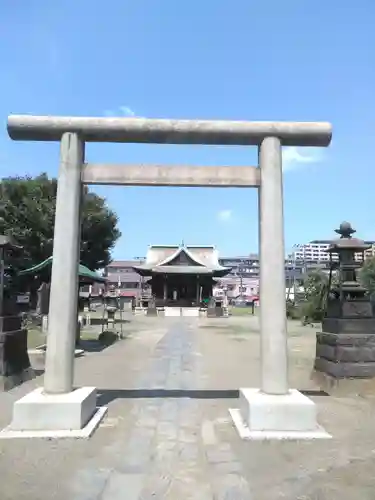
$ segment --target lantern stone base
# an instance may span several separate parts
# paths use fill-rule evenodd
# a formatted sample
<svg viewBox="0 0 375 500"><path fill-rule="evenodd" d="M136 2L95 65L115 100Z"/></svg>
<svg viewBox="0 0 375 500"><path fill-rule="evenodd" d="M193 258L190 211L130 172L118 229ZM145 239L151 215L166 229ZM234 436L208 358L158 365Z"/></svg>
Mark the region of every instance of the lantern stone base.
<svg viewBox="0 0 375 500"><path fill-rule="evenodd" d="M322 322L322 331L327 333L344 334L375 334L375 320L371 315L367 317L348 318L342 317L329 317L325 318Z"/></svg>
<svg viewBox="0 0 375 500"><path fill-rule="evenodd" d="M28 380L34 378L34 373L31 367L27 347L27 330L22 328L21 323L21 318L16 315L12 316L0 316L0 391L6 391Z"/></svg>
<svg viewBox="0 0 375 500"><path fill-rule="evenodd" d="M147 309L146 315L149 316L157 316L157 310L156 306L149 306Z"/></svg>
<svg viewBox="0 0 375 500"><path fill-rule="evenodd" d="M373 398L375 391L375 378L337 378L324 372L312 370L311 378L316 385L320 387L321 390L333 397L361 397L366 398L368 397Z"/></svg>
<svg viewBox="0 0 375 500"><path fill-rule="evenodd" d="M10 374L3 375L5 374L0 374L0 391L6 392L26 382L35 378L35 374L33 368L29 367L15 374L9 375Z"/></svg>
<svg viewBox="0 0 375 500"><path fill-rule="evenodd" d="M295 389L290 390L288 394L282 395L272 395L263 393L258 389L240 389L239 408L230 410L231 417L239 434L242 439L257 440L271 440L290 439L297 440L304 439L331 438L327 432L318 425L316 407L314 402Z"/></svg>
<svg viewBox="0 0 375 500"><path fill-rule="evenodd" d="M216 307L218 306L210 307L210 305L207 309L207 317L211 318L218 317L222 317L223 315L223 308L221 307Z"/></svg>
<svg viewBox="0 0 375 500"><path fill-rule="evenodd" d="M316 339L316 355L314 369L318 372L325 373L330 376L337 379L352 378L371 378L375 377L375 333L318 333Z"/></svg>

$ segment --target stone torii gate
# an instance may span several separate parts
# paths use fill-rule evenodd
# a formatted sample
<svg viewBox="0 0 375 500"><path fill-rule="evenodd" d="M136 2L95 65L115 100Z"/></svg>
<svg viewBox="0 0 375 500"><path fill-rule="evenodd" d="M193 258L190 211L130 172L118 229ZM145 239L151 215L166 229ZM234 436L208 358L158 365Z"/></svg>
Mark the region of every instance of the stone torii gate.
<svg viewBox="0 0 375 500"><path fill-rule="evenodd" d="M240 410L231 410L232 417L242 437L268 438L291 437L323 437L324 433L317 428L315 404L297 391L289 388L286 320L283 207L282 146L303 146L326 147L331 143L332 125L324 122L259 122L113 118L65 117L11 115L8 119L8 133L13 140L44 141L59 141L61 146L56 207L49 319L44 386L30 393L14 404L12 421L6 432L19 436L70 435L88 437L105 413L105 408L96 409L96 389L91 387L73 388L78 267L79 263L82 184L98 184L152 186L256 187L259 193L260 288L261 362L261 389L240 389ZM85 163L85 142L189 144L258 146L259 167L226 167L141 165L106 165Z"/></svg>

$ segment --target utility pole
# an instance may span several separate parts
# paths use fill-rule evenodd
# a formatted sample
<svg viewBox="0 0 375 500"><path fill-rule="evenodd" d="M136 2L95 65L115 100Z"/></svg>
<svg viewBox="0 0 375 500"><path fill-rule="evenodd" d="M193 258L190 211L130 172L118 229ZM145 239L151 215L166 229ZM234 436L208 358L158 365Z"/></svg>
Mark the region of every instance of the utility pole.
<svg viewBox="0 0 375 500"><path fill-rule="evenodd" d="M296 263L296 256L294 251L293 254L292 267L293 277L292 275L293 283L293 302L295 305L296 301L297 290L296 275L296 268L297 270Z"/></svg>
<svg viewBox="0 0 375 500"><path fill-rule="evenodd" d="M305 245L295 244L293 245L292 262L292 269L293 277L292 275L293 283L293 295L294 297L293 302L296 303L297 289L297 280L296 276L297 268L297 263L296 248L303 248L303 255L302 270L303 276L305 272L304 268L304 264L305 258L304 260L305 250Z"/></svg>
<svg viewBox="0 0 375 500"><path fill-rule="evenodd" d="M144 295L144 284L145 286L144 276L140 276L140 288L139 299L142 300L142 296ZM137 256L139 257L133 257L134 260L138 261L139 264L142 264L146 259L145 257L141 257Z"/></svg>
<svg viewBox="0 0 375 500"><path fill-rule="evenodd" d="M3 310L4 292L4 287L5 289L4 282L5 267L4 256L5 252L3 246L0 246L0 318L3 314Z"/></svg>
<svg viewBox="0 0 375 500"><path fill-rule="evenodd" d="M240 278L240 296L242 300L243 297L243 278L241 268L239 268ZM241 266L243 264L243 260L241 260L240 263Z"/></svg>

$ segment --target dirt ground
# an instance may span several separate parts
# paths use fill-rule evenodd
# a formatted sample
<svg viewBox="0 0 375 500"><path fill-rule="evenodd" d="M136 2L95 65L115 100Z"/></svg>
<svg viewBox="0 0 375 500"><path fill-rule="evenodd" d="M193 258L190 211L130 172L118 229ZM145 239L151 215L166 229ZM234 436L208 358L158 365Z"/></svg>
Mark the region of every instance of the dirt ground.
<svg viewBox="0 0 375 500"><path fill-rule="evenodd" d="M374 427L375 405L371 390L368 397L336 397L323 395L311 375L315 349L315 328L301 326L297 323L289 323L289 370L291 387L307 392L317 405L320 424L334 437L330 440L254 442L240 440L227 409L236 407L238 387L259 387L259 331L257 318L249 316L212 319L178 318L151 318L131 316L125 327L127 338L102 351L93 348L75 361L75 381L77 385L97 386L99 395L98 403L109 407L108 415L90 440L0 440L0 499L36 500L69 498L74 500L109 499L143 500L151 498L200 500L243 499L347 500L356 497L366 500L375 498L375 438ZM5 426L10 421L13 402L43 382L41 376L18 388L0 395L0 425ZM43 371L43 358L34 356L31 361L36 368Z"/></svg>

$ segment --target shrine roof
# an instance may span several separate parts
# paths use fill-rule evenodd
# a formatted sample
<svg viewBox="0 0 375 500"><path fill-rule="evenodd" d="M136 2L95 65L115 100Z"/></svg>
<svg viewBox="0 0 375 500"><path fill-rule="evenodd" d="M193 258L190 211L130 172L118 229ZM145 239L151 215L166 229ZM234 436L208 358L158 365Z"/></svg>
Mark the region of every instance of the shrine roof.
<svg viewBox="0 0 375 500"><path fill-rule="evenodd" d="M177 265L158 266L152 267L145 266L139 266L132 268L141 275L145 276L153 274L186 274L207 275L211 275L217 277L225 276L231 270L225 267L211 268L204 266Z"/></svg>
<svg viewBox="0 0 375 500"><path fill-rule="evenodd" d="M79 264L78 273L80 281L90 283L106 283L106 278L100 275L81 264ZM19 275L28 275L37 274L41 271L46 268L52 268L53 257L51 256L40 263L32 267L23 270L19 272Z"/></svg>
<svg viewBox="0 0 375 500"><path fill-rule="evenodd" d="M144 264L137 266L133 266L134 270L141 275L162 274L190 274L219 276L223 276L230 272L231 268L221 266L218 261L218 254L214 246L151 246L148 253Z"/></svg>

